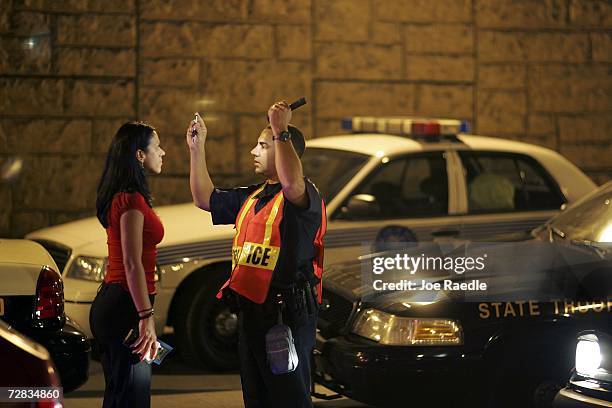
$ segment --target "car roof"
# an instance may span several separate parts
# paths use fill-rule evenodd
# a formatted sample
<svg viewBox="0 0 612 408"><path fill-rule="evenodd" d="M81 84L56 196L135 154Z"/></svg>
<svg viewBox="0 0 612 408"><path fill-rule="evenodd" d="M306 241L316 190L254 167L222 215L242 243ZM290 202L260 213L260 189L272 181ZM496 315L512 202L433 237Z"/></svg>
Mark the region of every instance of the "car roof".
<svg viewBox="0 0 612 408"><path fill-rule="evenodd" d="M427 151L434 151L450 149L459 150L489 150L494 151L544 154L552 152L550 149L527 143L502 138L461 134L457 136L460 142L443 141L438 143L434 142L422 142L407 137L385 134L364 134L351 134L323 137L309 140L306 146L314 148L324 148L354 152L370 156L391 155Z"/></svg>

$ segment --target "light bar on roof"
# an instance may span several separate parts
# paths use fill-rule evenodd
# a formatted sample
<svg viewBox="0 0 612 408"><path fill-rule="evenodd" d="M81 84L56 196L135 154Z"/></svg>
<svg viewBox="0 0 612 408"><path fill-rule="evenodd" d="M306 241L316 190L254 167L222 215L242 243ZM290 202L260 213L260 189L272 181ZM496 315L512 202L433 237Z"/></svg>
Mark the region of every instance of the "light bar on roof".
<svg viewBox="0 0 612 408"><path fill-rule="evenodd" d="M342 128L350 130L356 133L382 133L398 135L423 136L449 136L469 132L469 122L453 119L436 119L405 117L374 117L356 116L349 118L342 119Z"/></svg>

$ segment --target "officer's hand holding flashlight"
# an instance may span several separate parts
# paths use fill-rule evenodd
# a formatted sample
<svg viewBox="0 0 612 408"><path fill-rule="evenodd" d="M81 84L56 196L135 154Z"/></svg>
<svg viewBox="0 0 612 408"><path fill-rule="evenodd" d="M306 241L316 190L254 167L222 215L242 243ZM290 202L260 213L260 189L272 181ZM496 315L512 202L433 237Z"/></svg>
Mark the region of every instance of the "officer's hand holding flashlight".
<svg viewBox="0 0 612 408"><path fill-rule="evenodd" d="M186 133L186 141L191 152L204 153L204 146L207 134L207 129L205 124L203 120L200 115L196 112L194 119L191 121Z"/></svg>
<svg viewBox="0 0 612 408"><path fill-rule="evenodd" d="M269 109L268 112L268 116L271 127L274 135L278 135L280 132L288 130L288 125L291 119L292 115L292 111L289 105L286 101L275 102Z"/></svg>

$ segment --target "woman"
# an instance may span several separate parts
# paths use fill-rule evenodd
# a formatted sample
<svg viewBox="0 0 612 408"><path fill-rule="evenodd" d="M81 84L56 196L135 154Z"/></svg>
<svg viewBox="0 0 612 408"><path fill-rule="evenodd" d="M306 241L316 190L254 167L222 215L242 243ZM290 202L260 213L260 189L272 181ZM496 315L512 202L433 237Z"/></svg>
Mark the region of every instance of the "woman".
<svg viewBox="0 0 612 408"><path fill-rule="evenodd" d="M143 359L147 356L155 356L157 349L153 307L155 291L154 277L156 261L156 245L162 240L164 232L162 223L151 207L151 198L146 177L147 172L160 174L162 166L162 158L165 154L156 131L152 126L141 122L129 122L120 127L110 145L104 170L97 191L97 217L107 233L108 253L108 265L104 280L93 303L90 313L90 328L99 347L106 383L103 407L150 407L150 393L151 367ZM138 338L128 347L123 342L130 329L138 327Z"/></svg>

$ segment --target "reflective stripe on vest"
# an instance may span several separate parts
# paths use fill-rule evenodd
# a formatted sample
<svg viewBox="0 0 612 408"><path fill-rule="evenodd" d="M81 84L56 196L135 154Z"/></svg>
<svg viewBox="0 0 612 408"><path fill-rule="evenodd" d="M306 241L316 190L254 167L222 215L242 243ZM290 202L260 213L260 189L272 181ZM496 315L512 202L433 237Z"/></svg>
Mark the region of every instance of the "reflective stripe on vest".
<svg viewBox="0 0 612 408"><path fill-rule="evenodd" d="M267 297L274 270L278 261L281 245L280 224L282 220L284 197L281 190L257 212L255 210L256 196L265 188L265 184L248 197L237 216L236 229L232 250L232 273L230 279L223 285L222 290L228 286L237 293L256 303L262 304ZM222 295L220 290L217 297Z"/></svg>
<svg viewBox="0 0 612 408"><path fill-rule="evenodd" d="M246 230L242 229L242 224L245 223L245 219L239 220L236 229L236 234L232 249L233 259L232 268L233 272L238 266L248 266L259 267L273 271L277 262L280 249L280 234L279 227L282 216L276 222L279 211L282 207L283 201L283 194L279 193L255 215L254 206L252 212L249 207L246 212ZM258 221L262 219L266 219L263 231L263 240L260 239L263 225ZM272 234L273 232L279 235L277 239L272 240ZM271 202L272 204L269 214L265 211Z"/></svg>
<svg viewBox="0 0 612 408"><path fill-rule="evenodd" d="M268 294L274 270L278 261L281 245L280 225L283 215L284 197L281 190L262 208L255 213L256 195L262 191L266 183L249 196L243 205L237 216L236 231L232 248L232 273L229 280L223 285L217 294L217 298L221 298L223 290L228 286L237 293L256 303L260 304L264 302ZM322 221L314 239L315 255L313 262L314 275L320 280L317 286L318 300L321 304L322 294L323 245L323 239L326 229L326 213L324 204L321 200L322 210Z"/></svg>
<svg viewBox="0 0 612 408"><path fill-rule="evenodd" d="M255 196L261 192L265 188L266 184L264 184L254 191L247 199L241 208L238 214L236 224L236 231L235 236L233 240L232 251L232 271L234 270L238 259L240 255L241 248L238 244L238 239L241 233L243 221L246 215L249 211L251 207L255 204L256 200Z"/></svg>

